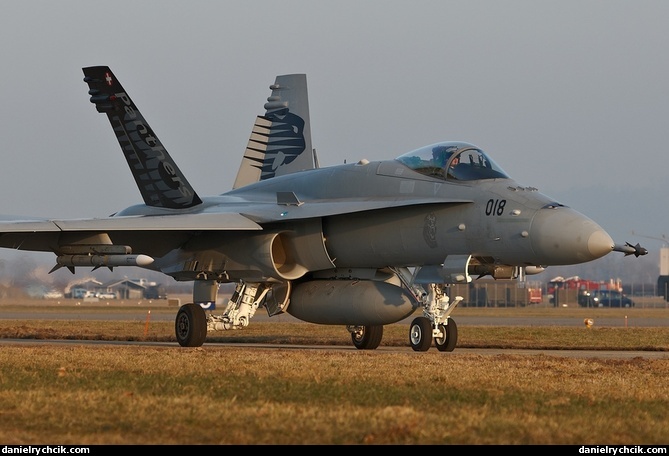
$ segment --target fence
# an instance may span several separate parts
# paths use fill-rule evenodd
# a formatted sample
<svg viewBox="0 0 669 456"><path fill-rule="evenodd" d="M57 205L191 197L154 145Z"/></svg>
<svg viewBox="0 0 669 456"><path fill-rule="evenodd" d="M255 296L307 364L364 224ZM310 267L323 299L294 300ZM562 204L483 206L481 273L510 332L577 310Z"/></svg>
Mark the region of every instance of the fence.
<svg viewBox="0 0 669 456"><path fill-rule="evenodd" d="M452 300L455 296L461 296L465 299L458 306L465 307L523 307L527 306L540 307L549 307L562 306L566 307L587 306L586 302L579 298L580 289L572 288L556 289L557 293L549 293L548 284L537 282L526 282L523 287L516 281L486 281L474 281L465 285L453 285L447 288L446 292ZM635 308L664 308L669 309L669 302L663 297L667 295L667 290L658 290L657 284L632 283L623 286L623 293L631 298ZM532 302L530 289L541 289L541 302Z"/></svg>

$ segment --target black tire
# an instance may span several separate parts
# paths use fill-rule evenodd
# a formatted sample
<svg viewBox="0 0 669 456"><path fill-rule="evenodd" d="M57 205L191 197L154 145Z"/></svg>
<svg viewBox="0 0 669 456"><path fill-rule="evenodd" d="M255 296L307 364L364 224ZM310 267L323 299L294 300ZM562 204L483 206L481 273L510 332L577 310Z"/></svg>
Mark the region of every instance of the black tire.
<svg viewBox="0 0 669 456"><path fill-rule="evenodd" d="M410 325L409 340L414 351L427 351L432 343L432 326L430 320L425 317L416 317Z"/></svg>
<svg viewBox="0 0 669 456"><path fill-rule="evenodd" d="M457 342L458 335L457 326L454 320L449 319L447 325L440 324L439 327L440 331L444 334L444 338L436 337L434 339L436 347L439 351L446 352L450 352L454 350L456 346Z"/></svg>
<svg viewBox="0 0 669 456"><path fill-rule="evenodd" d="M352 342L357 349L366 350L372 350L378 348L381 342L383 335L383 325L376 325L374 326L364 326L362 332L352 332L351 334Z"/></svg>
<svg viewBox="0 0 669 456"><path fill-rule="evenodd" d="M199 304L189 303L180 307L175 320L175 330L176 338L180 346L185 347L197 347L202 346L206 338L207 332L207 324L205 311Z"/></svg>

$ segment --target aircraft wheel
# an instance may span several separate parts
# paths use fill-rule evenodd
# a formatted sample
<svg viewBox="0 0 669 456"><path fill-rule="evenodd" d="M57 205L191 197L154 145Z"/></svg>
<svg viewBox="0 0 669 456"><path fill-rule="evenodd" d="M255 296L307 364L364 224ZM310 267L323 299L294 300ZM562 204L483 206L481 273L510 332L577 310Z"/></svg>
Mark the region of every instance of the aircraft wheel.
<svg viewBox="0 0 669 456"><path fill-rule="evenodd" d="M175 332L178 343L183 347L198 347L204 344L207 332L207 324L205 312L199 304L189 303L182 306L177 313L175 321Z"/></svg>
<svg viewBox="0 0 669 456"><path fill-rule="evenodd" d="M434 337L435 344L438 350L444 352L449 352L454 350L457 342L458 333L457 330L457 326L454 320L449 319L447 325L439 324L439 329L444 336L442 337Z"/></svg>
<svg viewBox="0 0 669 456"><path fill-rule="evenodd" d="M425 317L416 317L411 324L409 337L411 346L414 351L427 351L432 343L432 326L430 320Z"/></svg>
<svg viewBox="0 0 669 456"><path fill-rule="evenodd" d="M352 342L357 349L375 350L380 344L383 336L383 325L377 325L375 326L365 326L359 331L355 331L351 333Z"/></svg>

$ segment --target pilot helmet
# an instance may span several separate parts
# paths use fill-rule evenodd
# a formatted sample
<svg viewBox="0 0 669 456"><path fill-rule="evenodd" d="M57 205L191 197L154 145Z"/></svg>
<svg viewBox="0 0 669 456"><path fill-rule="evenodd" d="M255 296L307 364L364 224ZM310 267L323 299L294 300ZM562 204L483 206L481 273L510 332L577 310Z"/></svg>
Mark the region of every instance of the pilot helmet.
<svg viewBox="0 0 669 456"><path fill-rule="evenodd" d="M449 159L456 149L457 147L440 145L433 148L432 153L434 162L439 166L445 166Z"/></svg>

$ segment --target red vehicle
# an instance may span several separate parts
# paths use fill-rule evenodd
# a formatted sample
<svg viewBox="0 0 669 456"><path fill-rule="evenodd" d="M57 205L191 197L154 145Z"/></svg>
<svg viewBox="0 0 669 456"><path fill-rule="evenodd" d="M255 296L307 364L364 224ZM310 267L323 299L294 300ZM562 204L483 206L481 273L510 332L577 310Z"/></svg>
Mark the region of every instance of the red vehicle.
<svg viewBox="0 0 669 456"><path fill-rule="evenodd" d="M543 302L543 296L542 289L540 288L529 288L528 291L529 304L538 304Z"/></svg>

